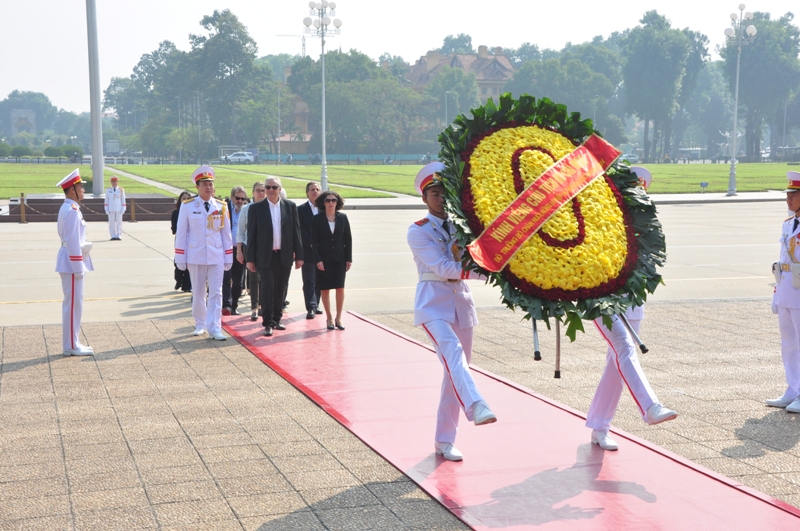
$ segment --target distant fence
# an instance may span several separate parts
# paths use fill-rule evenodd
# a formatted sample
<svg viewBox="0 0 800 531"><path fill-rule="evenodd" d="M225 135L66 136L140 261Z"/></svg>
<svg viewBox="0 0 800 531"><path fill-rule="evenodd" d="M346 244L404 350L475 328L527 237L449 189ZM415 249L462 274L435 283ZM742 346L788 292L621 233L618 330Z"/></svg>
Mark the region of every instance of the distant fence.
<svg viewBox="0 0 800 531"><path fill-rule="evenodd" d="M425 155L401 154L368 154L364 155L338 154L327 154L327 161L328 165L357 165L361 164L378 165L388 164L393 165L400 165L423 164L429 162ZM124 157L107 157L105 159L105 164L114 165L157 165L200 164L193 159L177 160L164 158ZM80 162L70 162L67 158L44 157L17 158L13 157L0 158L0 164L59 164L63 165L78 164L91 164L91 156L86 155ZM287 155L283 154L260 153L256 163L277 165L286 163ZM292 154L293 159L291 164L300 165L310 165L319 164L314 154ZM203 159L201 163L216 165L226 164L218 159ZM436 160L436 155L431 155L431 160Z"/></svg>
<svg viewBox="0 0 800 531"><path fill-rule="evenodd" d="M0 223L5 222L25 223L30 222L53 222L57 221L59 209L64 202L63 198L59 199L35 198L22 198L10 201L8 215L0 215ZM172 212L175 208L175 199L167 197L131 197L126 200L127 209L122 221L167 221L171 219ZM81 211L85 221L107 221L108 217L104 211L104 198L86 198L81 203Z"/></svg>

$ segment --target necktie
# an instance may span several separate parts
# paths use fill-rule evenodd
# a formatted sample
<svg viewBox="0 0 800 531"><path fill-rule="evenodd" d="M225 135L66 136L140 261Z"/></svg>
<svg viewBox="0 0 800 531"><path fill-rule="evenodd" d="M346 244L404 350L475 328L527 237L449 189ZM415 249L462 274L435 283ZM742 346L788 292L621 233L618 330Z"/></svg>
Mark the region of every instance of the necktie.
<svg viewBox="0 0 800 531"><path fill-rule="evenodd" d="M449 236L450 232L449 231L449 220L445 219L442 224L442 227L447 235Z"/></svg>
<svg viewBox="0 0 800 531"><path fill-rule="evenodd" d="M792 232L796 231L800 222L800 220L796 217L795 216Z"/></svg>
<svg viewBox="0 0 800 531"><path fill-rule="evenodd" d="M210 208L209 202L204 202L205 208L206 211L208 212Z"/></svg>

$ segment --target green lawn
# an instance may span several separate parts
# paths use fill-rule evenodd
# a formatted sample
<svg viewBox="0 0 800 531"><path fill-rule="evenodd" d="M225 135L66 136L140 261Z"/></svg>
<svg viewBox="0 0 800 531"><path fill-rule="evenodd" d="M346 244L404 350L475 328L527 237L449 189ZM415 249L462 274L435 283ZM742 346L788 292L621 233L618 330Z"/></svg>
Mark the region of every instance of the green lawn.
<svg viewBox="0 0 800 531"><path fill-rule="evenodd" d="M21 192L27 195L36 194L46 194L59 193L60 189L55 184L77 167L79 168L83 179L89 181L85 186L86 190L91 192L91 169L90 165L59 164L1 163L0 168L0 199L7 199L11 197L19 197ZM144 193L169 195L166 191L120 176L119 184L129 193ZM110 183L111 171L107 168L104 174L104 182L107 187Z"/></svg>
<svg viewBox="0 0 800 531"><path fill-rule="evenodd" d="M654 179L648 191L655 194L668 193L692 193L701 191L700 182L708 182L707 192L725 192L728 188L730 165L726 164L648 164L642 165L651 171ZM787 183L786 174L789 170L800 170L799 166L790 166L785 163L743 163L737 165L737 171L736 190L742 192L749 192L785 189Z"/></svg>
<svg viewBox="0 0 800 531"><path fill-rule="evenodd" d="M297 175L290 175L273 171L277 167L273 166L250 165L246 166L238 165L234 167L220 166L214 166L217 195L223 197L229 196L231 188L237 185L244 186L250 197L253 183L259 180L263 181L266 174L277 175L281 177L297 177L302 180L282 179L282 185L290 199L301 199L305 197L305 188L306 180L319 180L319 166L304 168L309 170L308 177ZM117 167L121 170L184 189L192 188L191 175L197 166L191 165L125 165ZM363 198L390 197L390 195L368 190L356 190L349 188L337 188L336 181L329 186L346 198ZM337 182L341 184L351 184L343 182Z"/></svg>
<svg viewBox="0 0 800 531"><path fill-rule="evenodd" d="M415 165L392 166L374 165L355 166L341 165L328 165L328 179L330 187L335 190L337 184L382 190L411 195L416 195L413 186L415 177L421 166ZM282 165L276 166L258 165L248 167L246 171L251 171L286 177L291 177L309 181L320 181L320 166L304 166ZM354 197L348 188L345 192L348 197Z"/></svg>

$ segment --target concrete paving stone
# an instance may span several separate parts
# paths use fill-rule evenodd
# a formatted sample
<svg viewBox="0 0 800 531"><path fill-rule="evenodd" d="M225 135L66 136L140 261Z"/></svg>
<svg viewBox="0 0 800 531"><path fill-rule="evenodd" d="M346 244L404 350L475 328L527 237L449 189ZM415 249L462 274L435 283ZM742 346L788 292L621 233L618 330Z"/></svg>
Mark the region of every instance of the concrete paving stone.
<svg viewBox="0 0 800 531"><path fill-rule="evenodd" d="M11 445L0 450L0 467L7 466L14 466L38 463L50 463L56 465L63 463L63 457L60 448L56 447L49 447L41 449L21 449Z"/></svg>
<svg viewBox="0 0 800 531"><path fill-rule="evenodd" d="M4 520L0 516L0 526L5 531L17 531L68 530L73 529L72 522L72 517L69 513L63 515L49 516L38 518L27 518L12 520Z"/></svg>
<svg viewBox="0 0 800 531"><path fill-rule="evenodd" d="M338 471L346 469L341 462L329 453L320 454L297 456L271 456L271 460L278 470L285 474L289 474L306 471Z"/></svg>
<svg viewBox="0 0 800 531"><path fill-rule="evenodd" d="M142 487L142 483L138 475L135 471L121 471L105 472L93 474L81 474L74 471L68 472L70 493L83 492L90 493L100 491Z"/></svg>
<svg viewBox="0 0 800 531"><path fill-rule="evenodd" d="M64 456L68 463L71 460L89 460L94 459L101 460L105 460L117 458L125 458L129 456L130 452L128 446L124 441L116 442L106 442L94 444L79 444L64 442Z"/></svg>
<svg viewBox="0 0 800 531"><path fill-rule="evenodd" d="M138 470L142 480L147 488L156 485L197 481L204 481L213 479L210 473L203 464L193 464L173 467L151 468L146 468Z"/></svg>
<svg viewBox="0 0 800 531"><path fill-rule="evenodd" d="M284 491L243 496L228 497L227 500L234 511L238 518L268 515L284 514L301 510L307 509L308 507L303 498L296 491Z"/></svg>
<svg viewBox="0 0 800 531"><path fill-rule="evenodd" d="M21 481L42 478L62 477L64 473L64 464L55 462L39 462L27 464L8 466L0 466L0 476L3 482L12 481Z"/></svg>
<svg viewBox="0 0 800 531"><path fill-rule="evenodd" d="M243 431L229 434L214 434L193 436L190 440L192 445L197 449L214 448L254 444L255 442L252 438L249 433Z"/></svg>
<svg viewBox="0 0 800 531"><path fill-rule="evenodd" d="M778 474L758 474L754 475L748 475L738 476L737 480L749 487L757 490L761 492L769 492L771 496L795 495L798 492L797 485L780 477Z"/></svg>
<svg viewBox="0 0 800 531"><path fill-rule="evenodd" d="M326 449L335 455L342 453L347 453L363 451L367 448L364 442L354 436L347 438L334 438L332 439L328 438L320 440L319 443Z"/></svg>
<svg viewBox="0 0 800 531"><path fill-rule="evenodd" d="M360 485L362 482L358 479L349 471L343 468L335 470L304 471L290 472L280 471L293 486L297 490L306 490L318 488L328 488Z"/></svg>
<svg viewBox="0 0 800 531"><path fill-rule="evenodd" d="M0 522L7 520L14 520L24 518L37 518L47 516L61 515L70 513L70 504L68 495L58 495L54 496L29 497L22 501L18 499L10 499L0 500Z"/></svg>
<svg viewBox="0 0 800 531"><path fill-rule="evenodd" d="M206 500L179 502L166 503L153 506L159 525L165 527L194 524L201 530L206 523L223 522L229 521L233 522L237 520L228 503L224 500Z"/></svg>
<svg viewBox="0 0 800 531"><path fill-rule="evenodd" d="M141 469L174 467L185 465L200 464L202 461L194 449L187 449L185 450L178 450L168 453L148 453L136 454L135 457L137 468Z"/></svg>
<svg viewBox="0 0 800 531"><path fill-rule="evenodd" d="M213 463L205 463L208 469L214 478L219 479L223 479L277 474L279 470L267 459L255 459L257 460L224 461Z"/></svg>
<svg viewBox="0 0 800 531"><path fill-rule="evenodd" d="M119 507L117 508L75 514L75 531L119 531L159 529L151 507Z"/></svg>
<svg viewBox="0 0 800 531"><path fill-rule="evenodd" d="M396 500L387 507L407 526L412 528L433 530L436 529L462 529L466 530L471 529L452 514L443 512L439 503L431 499L429 500Z"/></svg>
<svg viewBox="0 0 800 531"><path fill-rule="evenodd" d="M260 444L265 444L277 442L283 443L296 442L304 442L315 440L305 429L296 425L293 427L283 427L279 430L272 429L261 431L251 431L250 434L254 441Z"/></svg>
<svg viewBox="0 0 800 531"><path fill-rule="evenodd" d="M310 511L299 511L288 514L280 515L268 515L255 517L243 518L240 520L242 525L246 531L283 531L292 530L315 531L328 531L327 527L323 525L314 513Z"/></svg>
<svg viewBox="0 0 800 531"><path fill-rule="evenodd" d="M705 458L719 457L719 451L713 449L703 445L702 443L691 441L690 442L674 443L665 444L664 447L670 451L692 461Z"/></svg>
<svg viewBox="0 0 800 531"><path fill-rule="evenodd" d="M7 481L3 480L0 484L0 501L30 498L40 498L63 495L67 495L67 482L64 476L57 477L41 478L17 481Z"/></svg>
<svg viewBox="0 0 800 531"><path fill-rule="evenodd" d="M338 508L315 511L316 515L329 531L342 531L355 529L364 530L406 530L404 523L394 514L384 506L367 506L355 508Z"/></svg>
<svg viewBox="0 0 800 531"><path fill-rule="evenodd" d="M147 493L150 503L155 504L159 504L175 502L184 502L198 500L214 499L218 500L222 498L222 493L216 483L209 479L202 481L174 482L149 485L146 488Z"/></svg>
<svg viewBox="0 0 800 531"><path fill-rule="evenodd" d="M119 426L111 425L102 419L91 418L89 419L81 419L68 421L64 420L60 423L60 430L64 435L96 432L105 431L119 431Z"/></svg>
<svg viewBox="0 0 800 531"><path fill-rule="evenodd" d="M262 459L267 457L261 448L256 444L251 444L247 445L242 445L196 449L205 463L225 462Z"/></svg>
<svg viewBox="0 0 800 531"><path fill-rule="evenodd" d="M370 467L374 466L377 467L387 465L391 466L387 461L370 449L363 447L361 449L353 452L337 452L332 456L345 467L351 469Z"/></svg>
<svg viewBox="0 0 800 531"><path fill-rule="evenodd" d="M56 448L60 453L61 449L62 439L58 432L38 434L31 434L27 432L21 432L14 430L6 430L4 426L0 426L0 448L13 446L15 448L20 450L33 449L51 449Z"/></svg>
<svg viewBox="0 0 800 531"><path fill-rule="evenodd" d="M389 464L385 464L378 466L370 466L350 469L350 471L359 481L364 483L385 482L395 482L408 480L405 475Z"/></svg>
<svg viewBox="0 0 800 531"><path fill-rule="evenodd" d="M121 473L126 472L131 473L135 473L136 467L132 456L127 455L114 458L101 459L93 458L88 458L65 461L64 465L66 469L71 476L87 476L105 472L112 472Z"/></svg>
<svg viewBox="0 0 800 531"><path fill-rule="evenodd" d="M272 458L287 456L303 456L323 454L328 453L328 450L317 441L309 439L305 441L277 442L259 442L258 444L266 455Z"/></svg>
<svg viewBox="0 0 800 531"><path fill-rule="evenodd" d="M146 507L150 504L143 488L141 486L116 489L101 490L92 492L72 492L71 499L73 509L76 514L104 510L112 509L120 507Z"/></svg>
<svg viewBox="0 0 800 531"><path fill-rule="evenodd" d="M222 434L234 434L242 432L242 427L231 418L224 421L201 421L202 417L202 412L198 411L196 415L189 415L185 413L178 417L181 427L189 437L193 437L201 435Z"/></svg>
<svg viewBox="0 0 800 531"><path fill-rule="evenodd" d="M277 472L270 474L265 474L254 476L247 476L227 478L217 478L216 480L226 497L243 496L289 491L295 491L294 487L288 482L284 476Z"/></svg>
<svg viewBox="0 0 800 531"><path fill-rule="evenodd" d="M171 422L169 423L161 423L139 424L125 427L123 430L125 437L129 441L179 437L185 435L185 432L177 422Z"/></svg>
<svg viewBox="0 0 800 531"><path fill-rule="evenodd" d="M319 510L340 507L360 507L370 505L378 505L382 502L365 486L359 486L347 487L346 486L333 488L304 490L299 493L308 505L314 510Z"/></svg>
<svg viewBox="0 0 800 531"><path fill-rule="evenodd" d="M188 451L194 451L194 447L192 443L186 436L181 437L172 437L132 441L128 442L131 452L135 455L156 453L160 454L164 453Z"/></svg>

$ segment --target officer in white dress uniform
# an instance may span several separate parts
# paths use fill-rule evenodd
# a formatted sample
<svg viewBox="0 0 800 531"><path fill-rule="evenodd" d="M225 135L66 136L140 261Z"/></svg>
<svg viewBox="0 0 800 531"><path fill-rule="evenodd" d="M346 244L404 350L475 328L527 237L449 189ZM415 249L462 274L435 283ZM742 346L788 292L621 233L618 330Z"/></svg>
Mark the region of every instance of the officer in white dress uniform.
<svg viewBox="0 0 800 531"><path fill-rule="evenodd" d="M198 336L206 332L216 340L225 340L221 325L222 299L222 283L224 272L231 268L233 256L231 227L225 202L214 199L214 170L208 166L200 166L192 175L199 194L194 198L184 201L180 208L175 239L175 265L182 270L188 269L192 285L192 313L197 325L193 335Z"/></svg>
<svg viewBox="0 0 800 531"><path fill-rule="evenodd" d="M459 411L463 410L467 418L477 425L494 423L497 419L481 396L469 370L473 337L473 328L477 323L477 315L470 290L464 279L482 277L463 269L453 235L455 231L444 209L444 188L438 173L445 167L442 163L436 162L424 166L415 179L415 187L428 207L428 216L410 225L407 235L407 240L412 251L419 275L414 308L414 324L423 328L432 341L437 355L443 367L443 379L437 416L434 451L448 460L459 461L464 457L454 445L459 419Z"/></svg>
<svg viewBox="0 0 800 531"><path fill-rule="evenodd" d="M83 182L77 168L58 183L65 193L65 200L58 213L57 229L61 244L57 257L56 272L60 273L64 298L62 305L62 328L63 352L65 356L74 355L78 356L93 355L93 349L80 343L79 336L81 323L85 272L93 270L90 252L92 244L86 241L85 221L80 210L80 202L84 198Z"/></svg>
<svg viewBox="0 0 800 531"><path fill-rule="evenodd" d="M126 202L124 189L118 186L118 176L111 176L111 186L105 192L104 210L108 217L109 229L111 240L121 240L122 224L123 216L126 210Z"/></svg>
<svg viewBox="0 0 800 531"><path fill-rule="evenodd" d="M608 344L607 363L587 414L586 426L592 429L591 442L606 450L618 450L618 444L607 434L617 409L623 388L627 386L645 422L652 425L677 418L677 413L660 404L645 375L638 360L636 345L619 317L613 316L611 330L606 326L601 317L595 320L596 327ZM631 326L637 334L644 314L642 305L630 308L625 314ZM639 178L641 185L647 188L652 178L649 171L641 167L630 167Z"/></svg>
<svg viewBox="0 0 800 531"><path fill-rule="evenodd" d="M786 192L787 207L794 214L785 220L782 227L780 261L773 265L773 272L776 278L776 284L772 304L773 313L777 313L781 338L781 351L787 385L787 389L780 398L767 400L766 404L773 407L784 407L788 412L800 413L800 172L791 171L786 174L789 182Z"/></svg>

